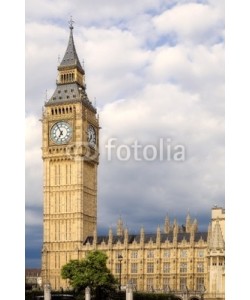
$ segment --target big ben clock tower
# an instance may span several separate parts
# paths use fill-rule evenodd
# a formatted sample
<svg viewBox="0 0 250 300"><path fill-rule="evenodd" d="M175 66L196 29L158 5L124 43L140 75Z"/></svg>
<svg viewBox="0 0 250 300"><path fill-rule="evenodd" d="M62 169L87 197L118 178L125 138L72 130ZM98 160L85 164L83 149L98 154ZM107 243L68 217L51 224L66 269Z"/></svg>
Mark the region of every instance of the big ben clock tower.
<svg viewBox="0 0 250 300"><path fill-rule="evenodd" d="M50 283L53 290L67 287L67 282L61 279L60 273L61 267L71 259L78 259L83 241L88 235L92 235L96 227L97 209L97 170L99 154L98 148L99 126L95 107L90 102L86 93L85 72L79 61L74 44L73 33L73 21L70 20L70 35L66 52L58 68L58 75L55 92L44 106L42 121L43 126L42 133L43 183L44 202L43 215L43 226L42 271L43 283Z"/></svg>

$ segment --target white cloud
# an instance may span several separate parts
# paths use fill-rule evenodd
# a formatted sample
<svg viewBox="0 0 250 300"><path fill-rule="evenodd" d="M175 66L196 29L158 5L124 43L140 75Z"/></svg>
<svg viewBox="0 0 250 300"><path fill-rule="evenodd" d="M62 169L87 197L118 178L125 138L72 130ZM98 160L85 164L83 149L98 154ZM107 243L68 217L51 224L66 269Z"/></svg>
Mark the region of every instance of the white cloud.
<svg viewBox="0 0 250 300"><path fill-rule="evenodd" d="M157 11L165 4L173 2L168 0L134 0L131 7L131 2L120 0L111 0L107 1L99 0L74 0L70 1L64 0L55 0L52 2L48 0L27 0L26 7L26 17L28 21L35 19L40 21L57 19L68 20L71 14L76 21L78 25L88 25L95 24L101 27L109 26L113 24L125 22L131 18L135 18L146 11Z"/></svg>
<svg viewBox="0 0 250 300"><path fill-rule="evenodd" d="M26 227L31 229L34 226L41 226L42 224L43 223L41 210L36 210L27 208L25 214L25 219L26 225L29 225ZM32 230L29 231L31 232L26 232L32 234Z"/></svg>
<svg viewBox="0 0 250 300"><path fill-rule="evenodd" d="M170 33L176 34L179 41L192 44L201 42L206 44L213 42L222 37L224 25L224 20L220 10L217 9L217 6L212 6L208 4L196 3L184 3L176 6L169 10L165 11L159 16L154 17L154 23L158 31L163 34Z"/></svg>
<svg viewBox="0 0 250 300"><path fill-rule="evenodd" d="M192 209L197 213L209 211L214 202L223 206L224 196L224 130L222 117L212 114L201 105L201 100L198 95L185 92L173 85L164 84L149 85L134 98L121 101L106 105L100 115L100 120L104 127L101 131L101 146L100 189L100 209L103 213L100 217L102 223L112 217L113 223L118 217L119 213L124 212L128 219L137 225L147 216L147 211L154 212L155 216L165 214L170 210L176 214L185 207ZM164 138L165 144L172 146L176 144L185 145L187 156L185 161L181 163L164 161L160 162L156 160L156 162L136 161L132 158L129 162L122 162L117 159L116 150L118 146L125 143L132 149L131 144L136 140L144 147L149 144L157 146L160 138ZM107 161L107 151L105 147L112 136L118 139L113 142L116 146L112 153L113 161ZM167 138L170 138L171 142L167 143Z"/></svg>
<svg viewBox="0 0 250 300"><path fill-rule="evenodd" d="M41 123L37 117L33 115L27 116L25 121L26 125L25 140L26 145L25 156L25 166L26 164L25 173L25 190L26 206L30 208L31 207L41 207L42 203L42 155L41 148L42 134Z"/></svg>
<svg viewBox="0 0 250 300"><path fill-rule="evenodd" d="M223 40L224 22L224 1L208 1L204 4L193 1L134 1L132 10L130 2L110 0L106 6L100 0L90 1L27 1L26 8L26 142L26 181L27 227L32 231L31 226L42 221L39 217L42 209L42 190L41 125L40 120L46 92L51 97L56 85L58 55L63 56L67 46L69 31L66 24L71 14L75 20L74 39L80 61L85 60L87 91L90 101L96 99L100 116L101 136L101 159L98 176L98 223L102 228L115 224L120 213L131 229L139 230L139 226L143 225L153 231L163 220L166 213L173 217L183 216L188 210L205 224L209 219L211 207L215 204L224 206L224 44ZM128 162L121 162L116 159L107 162L105 144L110 137L115 137L119 143L131 143L136 139L144 145L158 143L159 138L171 138L172 144L179 143L187 148L187 159L183 162L136 162L132 159Z"/></svg>

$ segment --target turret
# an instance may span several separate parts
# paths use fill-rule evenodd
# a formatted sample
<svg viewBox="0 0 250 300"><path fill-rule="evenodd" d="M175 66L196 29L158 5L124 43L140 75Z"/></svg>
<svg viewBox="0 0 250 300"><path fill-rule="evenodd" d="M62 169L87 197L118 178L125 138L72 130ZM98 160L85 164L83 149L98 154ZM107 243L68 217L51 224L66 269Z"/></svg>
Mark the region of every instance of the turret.
<svg viewBox="0 0 250 300"><path fill-rule="evenodd" d="M177 245L178 231L179 231L178 224L176 220L177 219L174 219L173 228L173 242L175 245L175 246Z"/></svg>
<svg viewBox="0 0 250 300"><path fill-rule="evenodd" d="M168 234L171 230L171 226L170 221L168 215L167 215L165 219L164 230L164 232Z"/></svg>
<svg viewBox="0 0 250 300"><path fill-rule="evenodd" d="M186 225L185 223L186 228L186 232L189 233L191 229L191 224L192 226L191 222L191 218L189 212L188 213L186 219Z"/></svg>
<svg viewBox="0 0 250 300"><path fill-rule="evenodd" d="M156 238L156 242L158 248L159 247L161 242L161 230L159 225L157 228Z"/></svg>
<svg viewBox="0 0 250 300"><path fill-rule="evenodd" d="M117 224L117 236L123 236L124 233L123 222L121 218L119 218Z"/></svg>
<svg viewBox="0 0 250 300"><path fill-rule="evenodd" d="M124 230L124 245L127 246L128 246L128 230L126 227Z"/></svg>
<svg viewBox="0 0 250 300"><path fill-rule="evenodd" d="M96 226L93 233L93 246L95 250L97 247L97 231Z"/></svg>
<svg viewBox="0 0 250 300"><path fill-rule="evenodd" d="M145 235L144 229L145 228L141 227L140 234L140 243L142 247L144 245Z"/></svg>
<svg viewBox="0 0 250 300"><path fill-rule="evenodd" d="M194 219L192 226L195 233L196 232L198 231L198 223L197 219Z"/></svg>
<svg viewBox="0 0 250 300"><path fill-rule="evenodd" d="M109 235L108 242L109 246L112 246L113 241L113 237L112 228L110 228L109 231Z"/></svg>

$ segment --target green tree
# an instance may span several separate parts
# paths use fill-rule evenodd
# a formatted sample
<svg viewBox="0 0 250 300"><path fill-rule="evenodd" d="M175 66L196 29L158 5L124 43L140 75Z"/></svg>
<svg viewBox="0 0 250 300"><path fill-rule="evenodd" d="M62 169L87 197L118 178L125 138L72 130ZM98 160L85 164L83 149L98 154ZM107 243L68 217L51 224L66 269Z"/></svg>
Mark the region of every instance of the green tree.
<svg viewBox="0 0 250 300"><path fill-rule="evenodd" d="M61 275L63 279L69 279L70 284L75 290L79 292L84 290L88 286L89 286L93 295L95 295L96 299L104 299L109 294L115 291L117 285L117 281L111 273L106 264L108 258L106 254L98 250L90 252L87 256L85 260L72 260L61 268Z"/></svg>

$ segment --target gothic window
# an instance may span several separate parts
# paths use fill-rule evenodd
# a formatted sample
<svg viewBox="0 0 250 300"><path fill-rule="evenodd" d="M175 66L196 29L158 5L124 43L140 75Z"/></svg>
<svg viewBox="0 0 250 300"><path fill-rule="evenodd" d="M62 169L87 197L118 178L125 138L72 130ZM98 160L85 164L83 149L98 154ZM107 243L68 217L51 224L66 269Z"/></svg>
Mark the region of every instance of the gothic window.
<svg viewBox="0 0 250 300"><path fill-rule="evenodd" d="M170 256L170 250L164 250L163 255L164 258L169 258Z"/></svg>
<svg viewBox="0 0 250 300"><path fill-rule="evenodd" d="M132 251L131 254L131 258L138 258L138 251Z"/></svg>
<svg viewBox="0 0 250 300"><path fill-rule="evenodd" d="M131 263L131 273L137 273L138 271L138 264L136 263Z"/></svg>
<svg viewBox="0 0 250 300"><path fill-rule="evenodd" d="M153 291L153 278L147 278L147 290L149 291Z"/></svg>
<svg viewBox="0 0 250 300"><path fill-rule="evenodd" d="M164 278L163 279L163 289L168 291L168 290L170 286L170 278L166 277Z"/></svg>
<svg viewBox="0 0 250 300"><path fill-rule="evenodd" d="M163 263L163 273L169 273L170 271L170 264L168 261L167 263Z"/></svg>
<svg viewBox="0 0 250 300"><path fill-rule="evenodd" d="M186 258L187 256L187 250L181 250L180 253L180 257L182 258Z"/></svg>
<svg viewBox="0 0 250 300"><path fill-rule="evenodd" d="M131 278L130 281L132 285L133 289L137 290L137 279L135 278Z"/></svg>
<svg viewBox="0 0 250 300"><path fill-rule="evenodd" d="M147 258L154 258L154 250L148 250L147 253Z"/></svg>
<svg viewBox="0 0 250 300"><path fill-rule="evenodd" d="M197 272L200 273L204 272L204 263L202 262L198 262L197 265Z"/></svg>
<svg viewBox="0 0 250 300"><path fill-rule="evenodd" d="M120 271L120 263L116 263L115 266L115 273L118 273L119 275Z"/></svg>
<svg viewBox="0 0 250 300"><path fill-rule="evenodd" d="M180 263L180 272L182 273L186 273L187 271L187 263Z"/></svg>
<svg viewBox="0 0 250 300"><path fill-rule="evenodd" d="M196 282L196 288L199 292L200 291L203 289L204 285L204 278L202 277L197 277Z"/></svg>
<svg viewBox="0 0 250 300"><path fill-rule="evenodd" d="M204 257L204 250L203 249L199 249L198 252L198 257L200 258Z"/></svg>
<svg viewBox="0 0 250 300"><path fill-rule="evenodd" d="M185 291L187 286L187 278L185 277L181 277L180 280L180 289L181 291Z"/></svg>
<svg viewBox="0 0 250 300"><path fill-rule="evenodd" d="M154 273L154 264L152 263L147 263L147 273Z"/></svg>

